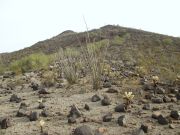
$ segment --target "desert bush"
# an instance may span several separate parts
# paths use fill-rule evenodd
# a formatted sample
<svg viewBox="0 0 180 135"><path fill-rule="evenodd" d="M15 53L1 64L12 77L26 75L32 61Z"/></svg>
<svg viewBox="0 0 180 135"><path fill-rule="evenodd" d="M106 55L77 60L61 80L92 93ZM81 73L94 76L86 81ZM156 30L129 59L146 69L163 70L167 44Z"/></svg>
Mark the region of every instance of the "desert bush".
<svg viewBox="0 0 180 135"><path fill-rule="evenodd" d="M15 71L17 73L24 73L29 71L34 70L45 68L47 68L48 64L49 66L50 61L50 57L42 53L37 53L39 54L33 54L25 57L19 60L15 61L11 63L9 68L11 69L9 70Z"/></svg>
<svg viewBox="0 0 180 135"><path fill-rule="evenodd" d="M173 44L173 40L170 38L165 38L164 40L163 38L163 43L166 45L172 45Z"/></svg>
<svg viewBox="0 0 180 135"><path fill-rule="evenodd" d="M3 63L2 57L0 55L0 74L2 74L6 69L6 67Z"/></svg>
<svg viewBox="0 0 180 135"><path fill-rule="evenodd" d="M4 65L0 64L0 74L4 73L6 71L6 67Z"/></svg>
<svg viewBox="0 0 180 135"><path fill-rule="evenodd" d="M125 43L126 40L130 39L130 34L128 33L123 34L125 35L119 36L115 36L113 40L112 41L111 40L112 44L119 45L123 45L121 44Z"/></svg>
<svg viewBox="0 0 180 135"><path fill-rule="evenodd" d="M69 84L73 84L77 82L78 76L78 70L82 65L82 64L79 51L76 49L72 48L62 49L62 47L56 55L55 57L56 61L60 64L57 65L59 65L58 67L60 72L63 73Z"/></svg>
<svg viewBox="0 0 180 135"><path fill-rule="evenodd" d="M92 78L93 89L97 90L101 88L101 81L104 69L105 63L105 57L107 53L107 48L109 44L109 40L103 40L101 41L89 44L88 43L86 47L82 49L83 59L84 57L84 63L87 63L84 65L88 65L87 66L90 71Z"/></svg>
<svg viewBox="0 0 180 135"><path fill-rule="evenodd" d="M57 76L55 72L51 71L46 71L42 76L42 84L46 87L51 87L55 85L56 79Z"/></svg>
<svg viewBox="0 0 180 135"><path fill-rule="evenodd" d="M101 84L100 84L103 72L104 61L108 43L109 43L108 40L104 40L97 42L88 44L83 47L79 48L79 50L74 48L60 49L55 58L58 63L59 71L65 74L64 75L64 76L70 84L78 83L77 82L77 81L80 76L80 72L85 69L88 73L89 72L92 77L93 88L97 90L98 89L99 89Z"/></svg>

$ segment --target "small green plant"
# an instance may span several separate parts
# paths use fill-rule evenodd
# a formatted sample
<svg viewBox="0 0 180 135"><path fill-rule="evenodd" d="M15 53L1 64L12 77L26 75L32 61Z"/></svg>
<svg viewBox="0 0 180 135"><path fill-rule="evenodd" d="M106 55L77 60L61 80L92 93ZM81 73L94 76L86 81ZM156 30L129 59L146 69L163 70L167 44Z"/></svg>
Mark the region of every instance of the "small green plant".
<svg viewBox="0 0 180 135"><path fill-rule="evenodd" d="M125 98L125 104L127 108L130 104L131 104L134 97L135 96L131 93L133 92L125 92L123 98L124 100Z"/></svg>

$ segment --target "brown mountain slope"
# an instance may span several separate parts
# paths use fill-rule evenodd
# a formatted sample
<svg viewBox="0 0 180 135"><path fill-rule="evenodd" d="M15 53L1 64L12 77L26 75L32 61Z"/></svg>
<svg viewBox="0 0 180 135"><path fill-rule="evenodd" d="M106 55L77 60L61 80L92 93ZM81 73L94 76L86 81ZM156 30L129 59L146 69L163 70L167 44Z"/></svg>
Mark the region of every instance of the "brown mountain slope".
<svg viewBox="0 0 180 135"><path fill-rule="evenodd" d="M148 48L159 47L164 51L168 53L179 53L180 51L180 38L178 38L162 35L134 29L127 28L116 26L109 25L102 27L99 29L97 29L89 31L90 38L91 42L98 41L105 39L109 39L114 40L114 39L118 40L122 40L123 44L121 41L113 44L122 44L124 45L120 47L122 50L127 49L133 47L133 49L137 49L140 47L148 49ZM3 59L6 60L3 62L10 62L18 59L28 55L29 54L40 52L43 52L47 54L51 54L55 52L61 47L69 47L74 46L72 47L77 47L86 43L87 37L87 32L76 33L72 31L66 31L52 38L42 41L38 42L32 46L21 50L10 53L7 53L1 54Z"/></svg>

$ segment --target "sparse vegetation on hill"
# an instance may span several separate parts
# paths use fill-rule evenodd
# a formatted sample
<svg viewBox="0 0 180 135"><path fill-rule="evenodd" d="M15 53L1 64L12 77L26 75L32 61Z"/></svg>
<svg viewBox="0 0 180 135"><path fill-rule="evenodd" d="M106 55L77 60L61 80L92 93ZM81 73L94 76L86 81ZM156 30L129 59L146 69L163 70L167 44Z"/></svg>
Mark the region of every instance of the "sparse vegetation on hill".
<svg viewBox="0 0 180 135"><path fill-rule="evenodd" d="M13 62L9 65L9 69L17 73L23 73L31 71L40 69L44 68L48 68L48 66L50 63L50 56L48 56L42 53L37 53L39 54L32 54L28 56L22 58Z"/></svg>

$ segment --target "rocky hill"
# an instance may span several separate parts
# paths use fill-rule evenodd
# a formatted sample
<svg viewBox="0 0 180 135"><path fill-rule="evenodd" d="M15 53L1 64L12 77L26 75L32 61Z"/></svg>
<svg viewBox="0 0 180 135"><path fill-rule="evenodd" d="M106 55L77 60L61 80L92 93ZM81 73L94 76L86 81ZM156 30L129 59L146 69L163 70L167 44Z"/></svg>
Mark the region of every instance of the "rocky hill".
<svg viewBox="0 0 180 135"><path fill-rule="evenodd" d="M132 47L136 54L139 48L144 49L143 51L146 51L151 48L157 49L161 52L168 53L179 53L180 51L180 38L177 38L169 36L153 33L135 29L128 28L117 26L112 25L108 25L106 26L99 28L101 29L96 29L89 31L89 34L90 42L95 42L106 39L111 39L109 40L114 41L116 42L111 42L112 47L109 48L113 49L116 46L120 44L123 44L117 48L122 51L129 49L127 48L132 49ZM30 47L17 51L11 53L7 53L1 54L3 59L6 60L3 62L10 62L18 59L33 53L42 52L46 54L51 54L57 52L57 51L61 46L62 48L69 47L79 47L80 45L84 45L88 39L87 38L87 32L85 32L77 33L70 30L67 30L56 36L46 40L42 41L40 41Z"/></svg>
<svg viewBox="0 0 180 135"><path fill-rule="evenodd" d="M141 30L134 29L111 25L108 25L103 27L86 32L77 33L70 30L65 31L62 33L56 36L46 40L38 42L32 46L21 50L10 53L1 54L2 59L3 63L7 64L13 61L24 57L31 54L42 52L46 54L52 54L57 52L61 48L65 48L70 47L77 48L83 46L87 43L91 42L94 43L106 40L109 40L110 45L108 48L107 59L116 61L116 63L126 63L139 66L140 72L144 72L154 74L161 74L164 79L173 79L180 71L180 61L179 63L180 55L180 38L173 37L145 31Z"/></svg>
<svg viewBox="0 0 180 135"><path fill-rule="evenodd" d="M0 135L121 135L154 135L158 134L165 135L180 135L180 74L180 43L180 39L168 36L132 29L109 25L88 32L76 33L72 31L66 31L53 38L39 42L28 48L8 54L2 54L2 60L7 64L15 60L15 67L17 66L24 72L18 73L10 71L0 74ZM59 60L44 68L41 67L45 62L50 56L39 53L54 54L59 50ZM41 66L34 70L26 70L33 66ZM99 45L106 44L110 45L100 48L95 48ZM86 49L79 48L89 43ZM88 52L88 47L94 48ZM24 57L31 53L30 57ZM70 47L69 49L58 49Z"/></svg>

